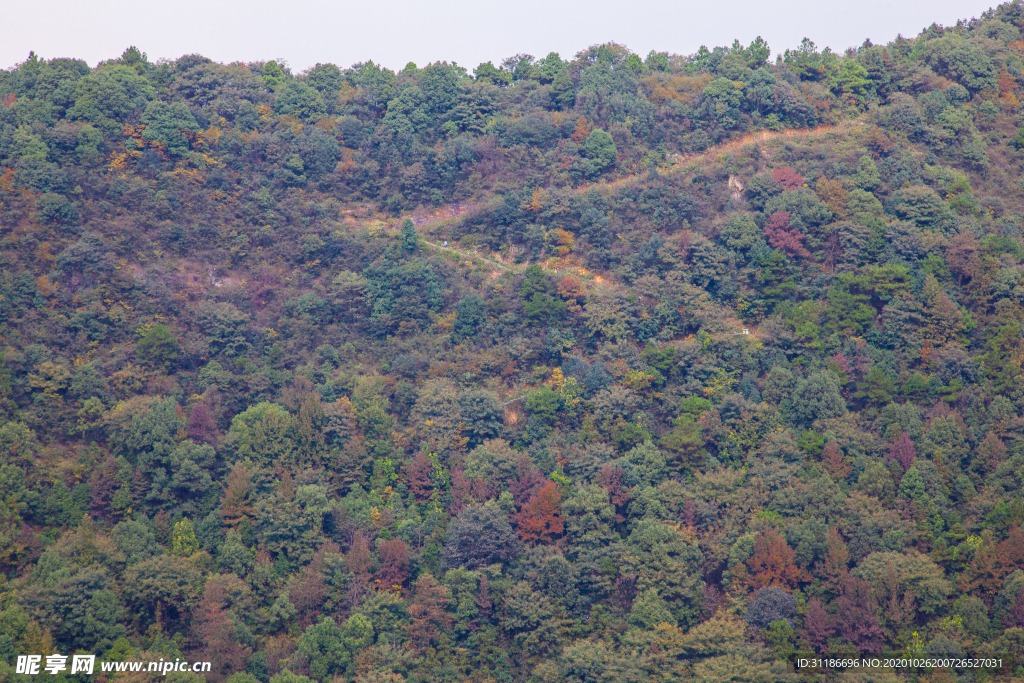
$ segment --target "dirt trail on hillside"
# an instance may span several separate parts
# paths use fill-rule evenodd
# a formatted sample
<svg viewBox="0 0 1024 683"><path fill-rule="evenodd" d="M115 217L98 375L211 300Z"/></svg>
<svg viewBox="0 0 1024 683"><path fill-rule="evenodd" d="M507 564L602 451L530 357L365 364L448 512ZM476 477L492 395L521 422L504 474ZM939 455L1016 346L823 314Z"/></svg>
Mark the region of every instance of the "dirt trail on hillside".
<svg viewBox="0 0 1024 683"><path fill-rule="evenodd" d="M659 171L663 175L678 172L701 160L712 159L722 154L737 150L751 144L763 143L782 138L794 138L815 136L835 131L839 128L849 126L852 122L845 122L835 125L825 125L810 129L789 129L781 131L769 131L765 130L747 134L715 146L702 152L685 155L670 155L674 160L672 165ZM416 227L429 227L444 221L460 217L480 205L482 202L460 202L442 206L434 211L420 211L409 215ZM576 188L575 192L584 192L596 187L617 188L643 179L643 172L606 181L600 181L584 184Z"/></svg>
<svg viewBox="0 0 1024 683"><path fill-rule="evenodd" d="M673 165L672 169L676 169L694 161L711 156L715 156L738 149L750 144L762 143L781 138L809 137L833 131L845 124L825 125L810 129L789 129L782 131L760 131L748 134L721 144L699 153L683 156Z"/></svg>
<svg viewBox="0 0 1024 683"><path fill-rule="evenodd" d="M699 162L709 160L752 144L764 143L783 138L794 138L811 137L826 134L855 124L852 120L835 125L825 125L810 129L791 129L780 131L758 131L730 140L701 152L687 155L676 155L672 165L658 171L662 175L675 173L689 169ZM480 202L460 202L442 206L436 210L416 212L408 216L417 228L427 228L449 220L458 218L480 205ZM436 250L456 254L467 260L476 260L507 272L512 272L529 264L507 263L501 256L488 252L481 253L479 248L465 249L424 240L425 245ZM545 270L558 274L560 269L567 274L575 273L591 280L592 284L602 288L616 283L605 276L591 272L581 266L559 259L549 259L538 264ZM602 187L615 188L641 181L645 174L639 173L607 181L588 183L576 188L576 193ZM400 224L397 220L393 226L396 230Z"/></svg>
<svg viewBox="0 0 1024 683"><path fill-rule="evenodd" d="M674 160L672 165L659 171L661 175L675 173L688 168L695 163L704 160L712 159L723 154L737 150L751 144L763 143L782 138L810 137L834 131L849 123L844 122L836 125L824 125L809 129L790 129L782 131L769 131L765 130L747 134L720 144L703 151L686 155L670 155ZM577 192L583 192L595 187L605 187L616 188L639 181L644 177L643 172L611 180L585 184L576 189Z"/></svg>

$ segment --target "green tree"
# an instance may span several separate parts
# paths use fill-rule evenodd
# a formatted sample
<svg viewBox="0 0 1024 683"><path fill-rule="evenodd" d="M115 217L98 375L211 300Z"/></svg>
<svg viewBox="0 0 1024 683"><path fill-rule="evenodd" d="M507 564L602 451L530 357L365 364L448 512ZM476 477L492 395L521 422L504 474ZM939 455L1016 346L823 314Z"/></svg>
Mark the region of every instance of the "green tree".
<svg viewBox="0 0 1024 683"><path fill-rule="evenodd" d="M75 204L60 194L49 192L41 195L37 204L39 218L46 224L63 227L79 225L80 219L79 212Z"/></svg>
<svg viewBox="0 0 1024 683"><path fill-rule="evenodd" d="M37 606L44 610L43 623L51 628L57 641L65 647L107 650L115 640L126 635L126 628L121 624L123 612L106 572L86 569L60 581L45 593L45 599Z"/></svg>
<svg viewBox="0 0 1024 683"><path fill-rule="evenodd" d="M654 630L659 624L675 624L675 618L664 601L658 595L657 588L651 587L638 597L634 602L627 620L630 626L647 630Z"/></svg>
<svg viewBox="0 0 1024 683"><path fill-rule="evenodd" d="M418 247L418 236L413 221L407 217L402 223L401 232L401 241L403 250L409 254L416 254Z"/></svg>
<svg viewBox="0 0 1024 683"><path fill-rule="evenodd" d="M740 117L741 92L732 81L721 77L714 80L704 88L702 110L708 120L725 129L731 129L739 123Z"/></svg>
<svg viewBox="0 0 1024 683"><path fill-rule="evenodd" d="M200 574L186 559L175 555L161 555L136 564L125 571L122 592L127 614L137 627L148 628L148 625L155 624L157 612L161 614L163 627L171 632L184 629L200 595Z"/></svg>
<svg viewBox="0 0 1024 683"><path fill-rule="evenodd" d="M828 302L824 311L826 326L844 335L859 336L867 326L874 320L875 310L867 304L870 300L870 296L859 291L857 278L845 273L840 276L839 280L827 293Z"/></svg>
<svg viewBox="0 0 1024 683"><path fill-rule="evenodd" d="M526 409L530 414L535 416L549 425L553 424L557 418L557 414L560 404L560 395L549 387L545 386L530 393L526 402Z"/></svg>
<svg viewBox="0 0 1024 683"><path fill-rule="evenodd" d="M38 134L34 133L32 127L27 125L20 125L14 132L11 141L11 150L13 158L28 159L33 159L45 162L49 153L49 149L46 144Z"/></svg>
<svg viewBox="0 0 1024 683"><path fill-rule="evenodd" d="M662 445L674 456L668 460L668 465L673 471L680 472L692 468L698 468L702 465L707 454L705 450L700 428L697 424L694 415L684 413L675 418L672 423L673 429L661 441Z"/></svg>
<svg viewBox="0 0 1024 683"><path fill-rule="evenodd" d="M308 658L310 671L317 680L325 680L333 676L344 675L348 670L356 654L373 643L373 628L368 619L362 615L354 614L346 621L343 628L336 625L332 618L322 617L319 623L309 626L298 640L297 650Z"/></svg>
<svg viewBox="0 0 1024 683"><path fill-rule="evenodd" d="M144 138L164 145L171 154L178 155L185 155L189 150L189 136L201 130L187 106L183 103L168 104L160 101L153 101L148 104L142 116L142 121L146 127L142 134Z"/></svg>
<svg viewBox="0 0 1024 683"><path fill-rule="evenodd" d="M162 554L163 550L158 544L153 530L146 522L135 520L126 520L115 525L111 532L111 538L116 546L128 559L129 564L136 564L156 555Z"/></svg>
<svg viewBox="0 0 1024 683"><path fill-rule="evenodd" d="M285 85L276 91L274 102L274 110L280 114L292 115L311 123L315 123L327 115L327 107L320 92L303 81L295 80L289 80Z"/></svg>
<svg viewBox="0 0 1024 683"><path fill-rule="evenodd" d="M555 108L559 110L566 110L572 108L575 102L576 93L572 78L566 68L562 68L555 73L550 90L550 97Z"/></svg>
<svg viewBox="0 0 1024 683"><path fill-rule="evenodd" d="M478 81L492 84L501 87L506 87L512 84L513 76L510 72L494 67L491 61L479 65L474 71L474 75Z"/></svg>
<svg viewBox="0 0 1024 683"><path fill-rule="evenodd" d="M768 217L778 212L786 212L790 213L789 227L802 233L807 232L820 234L822 227L831 221L833 217L831 210L821 201L813 190L807 187L801 187L794 190L786 190L770 198L765 203L764 212Z"/></svg>
<svg viewBox="0 0 1024 683"><path fill-rule="evenodd" d="M279 485L276 494L259 499L256 504L254 531L259 544L274 556L276 560L286 566L296 567L311 560L314 554L324 543L324 522L335 506L329 499L323 485L300 485L290 492L286 486Z"/></svg>
<svg viewBox="0 0 1024 683"><path fill-rule="evenodd" d="M269 683L313 683L311 679L305 676L298 675L285 668L279 673L269 679ZM236 674L227 679L233 683L253 683L247 679L236 681L236 676L242 676L246 674ZM260 680L253 677L256 681Z"/></svg>
<svg viewBox="0 0 1024 683"><path fill-rule="evenodd" d="M554 297L556 290L539 265L530 265L525 272L525 278L520 288L520 294L524 303L524 310L528 321L537 324L546 324L561 319L565 313L565 304Z"/></svg>
<svg viewBox="0 0 1024 683"><path fill-rule="evenodd" d="M462 298L456 308L456 317L453 323L452 337L454 341L459 341L476 336L477 332L487 323L486 302L477 294L473 293Z"/></svg>
<svg viewBox="0 0 1024 683"><path fill-rule="evenodd" d="M747 61L747 66L751 69L757 69L767 65L768 59L771 54L771 50L767 42L760 36L758 36L742 51Z"/></svg>
<svg viewBox="0 0 1024 683"><path fill-rule="evenodd" d="M941 199L933 189L922 185L916 185L902 188L896 191L889 199L886 205L886 211L901 219L915 222L918 226L928 229L945 229L952 223L952 215L947 204Z"/></svg>
<svg viewBox="0 0 1024 683"><path fill-rule="evenodd" d="M357 424L366 438L367 451L375 457L386 457L392 453L391 439L395 420L388 414L389 400L383 395L384 381L381 376L363 376L358 379L352 394L352 404L355 409Z"/></svg>
<svg viewBox="0 0 1024 683"><path fill-rule="evenodd" d="M454 64L450 65L446 62L437 62L428 65L421 70L418 79L427 105L433 114L442 116L450 111L455 107L458 96L458 83L461 75L465 75L465 70L458 67Z"/></svg>
<svg viewBox="0 0 1024 683"><path fill-rule="evenodd" d="M589 162L586 175L589 177L593 177L614 166L616 162L618 152L612 137L606 132L598 127L590 132L582 147L581 151Z"/></svg>
<svg viewBox="0 0 1024 683"><path fill-rule="evenodd" d="M353 66L355 86L361 91L365 100L378 110L384 110L394 95L397 77L394 72L369 61Z"/></svg>
<svg viewBox="0 0 1024 683"><path fill-rule="evenodd" d="M229 357L237 357L245 354L249 347L245 329L250 317L228 302L211 302L203 301L190 311L194 326L203 333L209 346L210 355L224 354Z"/></svg>
<svg viewBox="0 0 1024 683"><path fill-rule="evenodd" d="M275 403L262 402L233 417L225 443L241 459L248 458L262 465L292 461L294 445L292 435L293 419L286 409Z"/></svg>
<svg viewBox="0 0 1024 683"><path fill-rule="evenodd" d="M925 47L926 62L938 73L958 82L973 93L986 89L996 88L997 83L997 69L991 58L977 42L965 40L961 36L952 34L928 42Z"/></svg>
<svg viewBox="0 0 1024 683"><path fill-rule="evenodd" d="M186 518L175 524L172 535L172 554L183 557L189 557L199 549L199 545L192 522Z"/></svg>
<svg viewBox="0 0 1024 683"><path fill-rule="evenodd" d="M268 90L275 90L283 84L287 80L287 76L279 64L276 61L272 60L262 66L260 77Z"/></svg>
<svg viewBox="0 0 1024 683"><path fill-rule="evenodd" d="M511 638L519 658L526 659L554 652L563 640L564 619L560 618L552 600L533 589L528 583L521 581L510 588L505 596L503 608L499 621L501 627Z"/></svg>
<svg viewBox="0 0 1024 683"><path fill-rule="evenodd" d="M762 231L750 213L734 213L718 228L725 243L730 249L747 251L759 243L763 243L761 237Z"/></svg>
<svg viewBox="0 0 1024 683"><path fill-rule="evenodd" d="M889 598L889 604L904 604L926 615L933 615L945 608L953 587L946 578L942 569L927 557L914 551L910 551L905 554L893 552L875 552L864 558L852 572L854 576L872 582L881 598Z"/></svg>
<svg viewBox="0 0 1024 683"><path fill-rule="evenodd" d="M493 501L488 501L486 504L468 507L453 520L447 531L443 556L447 566L452 568L462 566L472 569L497 563L509 561L518 555L520 547L519 537L512 529L509 523L507 514Z"/></svg>
<svg viewBox="0 0 1024 683"><path fill-rule="evenodd" d="M874 365L863 381L857 384L856 398L864 401L869 405L882 405L890 403L897 389L895 381L881 365Z"/></svg>
<svg viewBox="0 0 1024 683"><path fill-rule="evenodd" d="M321 93L325 102L329 102L342 88L345 82L345 78L341 70L335 65L330 63L324 64L318 63L305 73L307 84Z"/></svg>
<svg viewBox="0 0 1024 683"><path fill-rule="evenodd" d="M580 486L562 502L562 510L567 536L571 539L570 556L606 547L619 540L619 536L613 529L616 522L616 508L610 501L608 490L595 484Z"/></svg>
<svg viewBox="0 0 1024 683"><path fill-rule="evenodd" d="M685 626L695 623L700 605L700 592L699 569L705 558L695 544L687 542L681 533L657 520L642 520L636 524L626 543L626 551L618 562L624 574L628 571L637 577L637 589L643 593L653 588L665 603L676 621Z"/></svg>
<svg viewBox="0 0 1024 683"><path fill-rule="evenodd" d="M168 325L158 324L150 327L144 332L136 345L136 352L139 358L148 364L167 371L178 357L178 341Z"/></svg>
<svg viewBox="0 0 1024 683"><path fill-rule="evenodd" d="M780 250L774 250L765 256L761 256L757 262L758 269L757 276L760 295L769 311L773 310L781 303L791 300L796 296L797 288L786 254Z"/></svg>
<svg viewBox="0 0 1024 683"><path fill-rule="evenodd" d="M464 432L469 438L468 444L471 448L500 435L502 429L503 407L492 393L480 391L462 393L459 399L462 417L466 426Z"/></svg>
<svg viewBox="0 0 1024 683"><path fill-rule="evenodd" d="M872 192L878 188L881 183L881 179L879 171L872 157L868 155L862 155L858 164L858 170L853 179L858 188L868 192Z"/></svg>
<svg viewBox="0 0 1024 683"><path fill-rule="evenodd" d="M840 393L838 383L834 375L830 372L819 372L811 374L806 380L798 382L793 393L793 411L796 418L805 424L809 425L816 420L844 416L847 411L846 404Z"/></svg>
<svg viewBox="0 0 1024 683"><path fill-rule="evenodd" d="M78 81L75 89L74 104L68 110L66 115L69 120L83 120L93 124L110 136L119 135L122 121L135 112L143 111L156 95L156 91L146 79L130 67L122 65L99 68Z"/></svg>
<svg viewBox="0 0 1024 683"><path fill-rule="evenodd" d="M872 84L867 69L854 59L845 59L840 62L838 68L831 71L827 80L830 89L838 95L855 95L860 102L864 102L871 89Z"/></svg>
<svg viewBox="0 0 1024 683"><path fill-rule="evenodd" d="M634 480L646 485L655 486L661 482L666 476L666 458L658 448L649 440L645 441L628 451L617 463L626 468Z"/></svg>
<svg viewBox="0 0 1024 683"><path fill-rule="evenodd" d="M987 352L981 358L986 374L994 381L996 391L1008 391L1015 385L1015 380L1022 372L1022 365L1019 359L1019 351L1022 347L1022 335L1019 326L1014 324L1001 326L998 331L986 344Z"/></svg>

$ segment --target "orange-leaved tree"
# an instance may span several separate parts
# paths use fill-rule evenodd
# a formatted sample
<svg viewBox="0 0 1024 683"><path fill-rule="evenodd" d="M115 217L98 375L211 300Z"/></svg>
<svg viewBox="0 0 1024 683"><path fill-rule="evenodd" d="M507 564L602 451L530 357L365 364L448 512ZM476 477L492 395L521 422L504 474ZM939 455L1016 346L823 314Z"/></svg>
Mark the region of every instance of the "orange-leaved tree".
<svg viewBox="0 0 1024 683"><path fill-rule="evenodd" d="M959 577L960 590L991 599L1001 589L1007 576L1019 569L1024 569L1024 533L1019 526L1012 526L1005 540L997 542L989 529L982 533L983 540L969 566Z"/></svg>
<svg viewBox="0 0 1024 683"><path fill-rule="evenodd" d="M746 562L751 574L750 583L755 587L775 586L796 587L797 583L805 579L804 573L795 563L795 552L786 542L783 536L776 531L769 529L756 539L753 554Z"/></svg>
<svg viewBox="0 0 1024 683"><path fill-rule="evenodd" d="M446 586L439 584L431 574L425 573L415 582L413 598L409 607L409 613L412 618L412 623L405 626L412 644L419 649L425 649L438 642L440 635L450 629L453 621L452 616L446 611L451 599L449 590Z"/></svg>
<svg viewBox="0 0 1024 683"><path fill-rule="evenodd" d="M516 521L521 538L525 541L531 542L551 542L562 533L564 526L560 514L561 493L557 484L551 480L541 486L516 516Z"/></svg>
<svg viewBox="0 0 1024 683"><path fill-rule="evenodd" d="M587 138L590 132L590 128L586 119L582 116L577 119L574 131L571 137L572 141L578 145L582 145Z"/></svg>
<svg viewBox="0 0 1024 683"><path fill-rule="evenodd" d="M229 528L233 528L252 515L253 509L248 500L251 482L251 475L242 463L236 463L227 477L227 484L223 487L224 493L221 499L221 513L224 525Z"/></svg>

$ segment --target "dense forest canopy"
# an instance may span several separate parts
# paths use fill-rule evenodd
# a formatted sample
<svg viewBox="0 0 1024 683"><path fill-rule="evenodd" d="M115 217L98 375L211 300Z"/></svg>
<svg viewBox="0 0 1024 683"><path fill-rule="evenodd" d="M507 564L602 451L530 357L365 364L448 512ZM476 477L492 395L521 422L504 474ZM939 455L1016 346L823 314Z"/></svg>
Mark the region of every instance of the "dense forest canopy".
<svg viewBox="0 0 1024 683"><path fill-rule="evenodd" d="M784 659L800 653L1017 656L1000 671L848 672L843 680L1009 680L1024 662L1024 350L1024 3L1015 0L972 20L834 54L808 40L771 60L765 41L643 57L611 42L571 57L518 55L470 70L443 62L391 71L370 61L345 68L323 63L297 75L277 61L219 64L196 54L154 63L136 47L92 69L80 59L30 57L0 77L0 677L13 681L16 655L91 652L103 660L211 660L210 680L235 683L430 682L796 681Z"/></svg>

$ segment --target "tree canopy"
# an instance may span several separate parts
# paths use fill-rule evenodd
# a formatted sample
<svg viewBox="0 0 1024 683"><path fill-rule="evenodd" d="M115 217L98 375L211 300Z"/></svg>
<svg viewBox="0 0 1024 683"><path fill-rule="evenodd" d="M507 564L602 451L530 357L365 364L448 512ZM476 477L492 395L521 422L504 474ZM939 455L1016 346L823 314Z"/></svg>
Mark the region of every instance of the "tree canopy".
<svg viewBox="0 0 1024 683"><path fill-rule="evenodd" d="M392 71L371 61L293 71L284 60L218 63L197 54L153 61L137 46L92 68L83 60L30 58L0 73L0 560L0 675L15 676L16 656L95 652L101 661L211 661L210 680L237 683L518 681L795 680L786 663L795 654L1021 656L1024 615L1024 177L1024 11L1015 1L953 25L835 53L809 40L773 51L761 38L681 55L600 43L572 55L514 55L469 69L446 60ZM879 680L1011 680L1006 671L878 673Z"/></svg>

